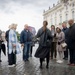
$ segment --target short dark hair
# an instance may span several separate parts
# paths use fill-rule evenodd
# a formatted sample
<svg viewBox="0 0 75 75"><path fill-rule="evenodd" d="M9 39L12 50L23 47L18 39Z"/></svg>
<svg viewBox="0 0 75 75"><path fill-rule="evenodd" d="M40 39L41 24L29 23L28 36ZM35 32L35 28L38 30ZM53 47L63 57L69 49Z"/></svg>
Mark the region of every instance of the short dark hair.
<svg viewBox="0 0 75 75"><path fill-rule="evenodd" d="M61 32L61 29L58 27L57 26L56 31L58 28Z"/></svg>
<svg viewBox="0 0 75 75"><path fill-rule="evenodd" d="M53 25L50 26L55 28L55 26Z"/></svg>
<svg viewBox="0 0 75 75"><path fill-rule="evenodd" d="M43 21L43 23L46 22L46 25L48 25L48 22L46 21Z"/></svg>

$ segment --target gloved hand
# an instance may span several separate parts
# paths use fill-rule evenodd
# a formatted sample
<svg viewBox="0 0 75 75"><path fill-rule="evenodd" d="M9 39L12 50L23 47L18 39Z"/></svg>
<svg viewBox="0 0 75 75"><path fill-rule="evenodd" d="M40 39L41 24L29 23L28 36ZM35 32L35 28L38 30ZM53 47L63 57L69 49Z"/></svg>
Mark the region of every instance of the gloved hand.
<svg viewBox="0 0 75 75"><path fill-rule="evenodd" d="M54 37L56 37L56 34L54 34Z"/></svg>
<svg viewBox="0 0 75 75"><path fill-rule="evenodd" d="M62 43L58 42L58 46L59 45Z"/></svg>

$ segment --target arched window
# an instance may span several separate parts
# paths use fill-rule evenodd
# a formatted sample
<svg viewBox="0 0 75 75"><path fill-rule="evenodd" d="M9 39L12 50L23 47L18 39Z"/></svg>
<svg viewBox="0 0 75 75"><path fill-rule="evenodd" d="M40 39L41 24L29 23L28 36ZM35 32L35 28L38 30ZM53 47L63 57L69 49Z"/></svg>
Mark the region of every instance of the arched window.
<svg viewBox="0 0 75 75"><path fill-rule="evenodd" d="M66 23L68 20L68 14L64 15L66 16Z"/></svg>
<svg viewBox="0 0 75 75"><path fill-rule="evenodd" d="M55 26L57 23L57 13L55 13Z"/></svg>
<svg viewBox="0 0 75 75"><path fill-rule="evenodd" d="M72 5L74 8L74 3Z"/></svg>
<svg viewBox="0 0 75 75"><path fill-rule="evenodd" d="M60 23L62 23L62 16L60 16Z"/></svg>
<svg viewBox="0 0 75 75"><path fill-rule="evenodd" d="M72 17L75 21L75 13L74 15L75 12L73 10L72 13Z"/></svg>
<svg viewBox="0 0 75 75"><path fill-rule="evenodd" d="M51 18L51 26L53 23L53 18Z"/></svg>

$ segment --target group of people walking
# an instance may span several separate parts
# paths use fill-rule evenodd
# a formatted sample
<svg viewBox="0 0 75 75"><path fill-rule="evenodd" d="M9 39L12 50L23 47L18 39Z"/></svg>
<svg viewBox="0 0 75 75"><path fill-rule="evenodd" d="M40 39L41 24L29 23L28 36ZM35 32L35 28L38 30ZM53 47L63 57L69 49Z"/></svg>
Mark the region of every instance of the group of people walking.
<svg viewBox="0 0 75 75"><path fill-rule="evenodd" d="M43 22L43 25L38 31L36 36L35 34L36 42L38 39L39 45L36 51L34 56L37 58L41 58L39 60L40 64L40 67L42 70L43 60L44 62L46 57L46 66L47 70L49 67L49 63L50 59L56 59L56 62L59 63L63 63L63 60L68 60L68 55L70 55L70 61L68 65L73 66L75 66L75 26L74 19L73 21L72 19L68 21L69 27L66 26L68 25L64 22L63 24L62 22L62 26L58 25L59 26L51 25L51 26L50 30L48 27L47 29L48 22L46 21ZM5 36L7 43L8 59L8 63L9 67L13 67L16 66L16 54L20 53L21 52L19 42L17 38L16 30L17 26L17 24L11 24L9 27L9 29L10 30L6 31L6 36ZM32 54L33 42L35 42L33 39L34 37L32 33L28 28L28 25L26 24L25 23L24 28L21 33L20 35L20 39L21 47L23 47L23 61L27 62L28 60L29 62L29 57L33 55ZM0 43L0 63L1 61L1 55L2 43ZM0 42L3 42L1 37L0 35ZM0 34L1 35L1 32Z"/></svg>

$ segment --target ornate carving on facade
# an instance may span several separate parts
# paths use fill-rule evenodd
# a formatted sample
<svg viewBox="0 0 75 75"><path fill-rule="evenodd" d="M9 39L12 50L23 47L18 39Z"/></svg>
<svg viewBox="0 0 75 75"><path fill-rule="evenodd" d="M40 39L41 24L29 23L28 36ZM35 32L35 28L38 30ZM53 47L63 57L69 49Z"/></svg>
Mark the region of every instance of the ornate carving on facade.
<svg viewBox="0 0 75 75"><path fill-rule="evenodd" d="M66 3L70 0L60 0L64 3Z"/></svg>

